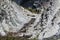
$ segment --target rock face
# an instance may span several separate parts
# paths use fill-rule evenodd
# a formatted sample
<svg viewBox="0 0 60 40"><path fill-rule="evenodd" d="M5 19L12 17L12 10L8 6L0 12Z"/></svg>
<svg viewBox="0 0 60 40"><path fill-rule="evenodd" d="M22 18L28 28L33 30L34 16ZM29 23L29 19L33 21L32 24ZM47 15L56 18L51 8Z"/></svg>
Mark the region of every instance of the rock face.
<svg viewBox="0 0 60 40"><path fill-rule="evenodd" d="M26 38L35 38L36 37L38 38L38 40L45 40L45 39L47 40L46 38L50 38L54 36L59 36L60 35L60 0L42 0L42 2L43 4L41 4L41 0L36 0L36 1L33 0L35 4L32 4L36 6L38 3L37 2L39 2L41 4L39 7L41 6L40 10L39 10L40 11L39 14L36 14L31 12L18 5L16 3L11 1L11 0L5 0L3 2L1 2L1 4L0 4L0 34L1 36L6 36L8 33L12 33L12 36L20 36L20 37L26 37ZM36 4L37 3L37 4ZM36 8L37 8L37 7Z"/></svg>

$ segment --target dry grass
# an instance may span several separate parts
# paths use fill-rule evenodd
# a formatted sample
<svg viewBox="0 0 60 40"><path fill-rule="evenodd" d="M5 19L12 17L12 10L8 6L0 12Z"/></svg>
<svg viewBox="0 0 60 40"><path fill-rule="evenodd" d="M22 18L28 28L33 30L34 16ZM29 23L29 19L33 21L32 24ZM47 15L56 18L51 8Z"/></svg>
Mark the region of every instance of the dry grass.
<svg viewBox="0 0 60 40"><path fill-rule="evenodd" d="M4 37L0 37L0 40L29 40L29 39L21 37L10 37L6 36Z"/></svg>
<svg viewBox="0 0 60 40"><path fill-rule="evenodd" d="M32 39L29 39L21 37L10 37L4 36L6 37L0 37L0 40L38 40L36 38Z"/></svg>
<svg viewBox="0 0 60 40"><path fill-rule="evenodd" d="M24 8L26 9L33 13L39 14L40 10L29 8Z"/></svg>

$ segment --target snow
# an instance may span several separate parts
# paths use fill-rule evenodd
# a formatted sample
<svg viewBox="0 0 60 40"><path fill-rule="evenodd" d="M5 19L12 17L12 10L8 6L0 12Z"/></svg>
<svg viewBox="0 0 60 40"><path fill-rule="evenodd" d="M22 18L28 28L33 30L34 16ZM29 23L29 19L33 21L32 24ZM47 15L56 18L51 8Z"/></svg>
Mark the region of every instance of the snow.
<svg viewBox="0 0 60 40"><path fill-rule="evenodd" d="M38 38L40 40L44 39L44 38L48 38L58 34L59 36L60 32L57 31L60 29L60 26L58 24L60 22L60 14L59 14L60 12L59 12L60 10L59 9L60 9L60 0L58 0L56 1L56 0L51 1L53 2L53 6L50 6L51 7L51 10L49 10L48 12L45 10L44 9L41 9L41 11L40 14L34 14L33 13L16 4L15 2L12 2L8 0L4 2L1 2L2 5L0 5L1 9L4 9L8 15L7 17L8 17L8 20L4 19L2 23L0 23L0 33L3 36L8 34L5 31L7 31L7 32L13 32L14 33L14 32L17 32L17 34L18 36L23 36L23 35L32 35L31 38L33 38L36 37L38 35ZM31 19L31 18L34 18L36 19L33 24L29 23ZM27 16L28 13L29 15L35 15L35 17ZM26 30L26 32L18 32L22 30ZM47 19L45 19L46 16L45 15L48 14ZM25 26L26 23L28 23L28 25L27 26ZM5 6L2 6L6 2ZM46 6L47 5L48 6L47 4L43 6ZM7 9L6 6L8 6ZM54 17L57 17L54 19ZM52 25L52 22L53 22L53 25ZM40 25L43 24L43 26ZM8 23L5 22L7 21ZM9 14L8 12L10 12ZM43 16L41 16L43 14ZM42 17L44 17L42 18ZM46 21L46 20L48 20ZM52 21L52 20L54 20ZM47 8L47 7L46 7ZM9 9L8 9L9 8ZM10 19L11 18L11 19ZM36 29L36 30L35 30ZM21 34L20 34L21 33ZM59 34L58 33L59 33ZM22 35L21 35L22 34Z"/></svg>

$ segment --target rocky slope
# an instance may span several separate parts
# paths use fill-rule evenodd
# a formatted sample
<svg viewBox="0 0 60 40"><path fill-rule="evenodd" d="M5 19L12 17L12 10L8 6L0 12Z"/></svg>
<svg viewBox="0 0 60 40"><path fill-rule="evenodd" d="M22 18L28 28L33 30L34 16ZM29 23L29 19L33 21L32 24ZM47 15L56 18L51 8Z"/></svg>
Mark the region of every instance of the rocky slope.
<svg viewBox="0 0 60 40"><path fill-rule="evenodd" d="M1 2L1 4L0 4L0 34L1 34L1 36L6 36L7 34L11 33L12 36L19 36L19 37L25 37L30 39L30 38L36 38L37 36L38 40L45 40L45 39L48 40L49 38L51 38L51 37L55 37L55 36L59 38L59 35L60 35L60 0L49 0L49 1L48 0L45 0L45 1L44 0L33 0L34 2L33 4L36 7L36 10L39 10L39 13L33 13L27 10L27 9L24 9L22 6L18 5L15 2L13 2L11 0L4 0L3 2ZM39 4L39 7L38 7L38 4ZM43 3L41 4L41 3ZM47 39L46 39L47 38ZM58 40L58 39L57 40Z"/></svg>

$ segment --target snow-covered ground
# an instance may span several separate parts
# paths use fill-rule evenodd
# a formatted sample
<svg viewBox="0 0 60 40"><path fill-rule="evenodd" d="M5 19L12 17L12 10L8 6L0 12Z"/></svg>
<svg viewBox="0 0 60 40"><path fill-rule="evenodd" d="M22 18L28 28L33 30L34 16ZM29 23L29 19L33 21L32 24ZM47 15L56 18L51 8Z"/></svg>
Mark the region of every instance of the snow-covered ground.
<svg viewBox="0 0 60 40"><path fill-rule="evenodd" d="M47 3L49 4L45 3L44 7L46 7L46 9L44 9L42 8L40 13L38 14L33 13L16 4L15 2L12 2L8 0L6 2L6 0L3 2L1 2L0 9L0 14L1 14L2 14L2 9L3 10L7 13L5 15L4 13L3 11L4 16L3 14L3 16L1 15L0 16L1 17L0 26L0 32L1 36L4 36L8 34L8 32L16 33L18 33L13 36L30 36L31 35L30 39L31 38L35 38L38 34L38 40L43 40L44 38L48 38L53 36L56 35L60 35L60 0L49 0L51 1ZM50 5L50 2L52 2L52 5ZM49 11L46 10L48 7ZM28 15L30 16L27 16ZM33 17L34 16L36 17Z"/></svg>

